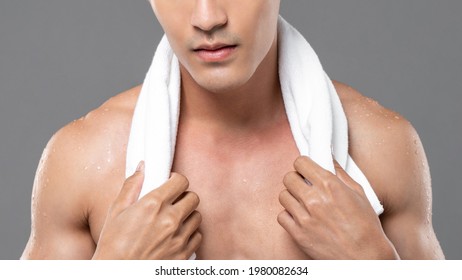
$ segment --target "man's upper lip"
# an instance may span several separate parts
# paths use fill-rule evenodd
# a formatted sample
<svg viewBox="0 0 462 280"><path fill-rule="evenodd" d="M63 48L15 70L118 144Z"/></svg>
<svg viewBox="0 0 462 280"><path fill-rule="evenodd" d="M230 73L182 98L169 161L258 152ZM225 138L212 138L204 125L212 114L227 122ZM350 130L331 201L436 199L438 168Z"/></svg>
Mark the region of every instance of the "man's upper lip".
<svg viewBox="0 0 462 280"><path fill-rule="evenodd" d="M203 44L195 48L194 47L194 51L205 50L212 51L220 49L226 47L232 47L236 45L225 44L221 43L216 43L218 44Z"/></svg>

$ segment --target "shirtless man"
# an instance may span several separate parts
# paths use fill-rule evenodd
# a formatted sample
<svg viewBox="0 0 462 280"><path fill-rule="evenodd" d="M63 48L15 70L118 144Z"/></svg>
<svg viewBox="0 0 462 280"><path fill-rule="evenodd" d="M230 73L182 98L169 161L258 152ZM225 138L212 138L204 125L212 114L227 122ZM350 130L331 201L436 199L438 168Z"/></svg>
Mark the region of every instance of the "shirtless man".
<svg viewBox="0 0 462 280"><path fill-rule="evenodd" d="M132 115L140 90L138 86L112 98L86 116L67 125L54 135L45 149L37 171L32 198L32 231L22 259L187 259L195 251L198 259L436 259L444 257L432 227L430 176L425 154L417 133L408 121L344 84L334 82L349 122L350 154L369 180L385 209L378 218L360 187L337 165L335 175L319 167L307 157L300 157L292 136L283 105L277 70L277 22L280 0L201 0L187 1L151 0L151 5L181 64L182 86L182 103L176 150L171 178L160 187L138 200L144 174L154 170L145 170L142 162L136 173L126 180L124 175L126 150ZM206 63L198 61L196 51L203 42L235 45L235 59L225 63ZM305 184L304 177L311 182L312 186Z"/></svg>

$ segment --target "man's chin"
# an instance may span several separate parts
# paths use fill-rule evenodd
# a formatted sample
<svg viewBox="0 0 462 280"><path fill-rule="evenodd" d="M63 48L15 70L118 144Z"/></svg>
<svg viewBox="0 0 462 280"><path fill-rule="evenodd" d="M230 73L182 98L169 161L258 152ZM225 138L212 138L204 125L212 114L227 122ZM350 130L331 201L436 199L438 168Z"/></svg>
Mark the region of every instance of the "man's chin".
<svg viewBox="0 0 462 280"><path fill-rule="evenodd" d="M188 71L187 74L197 85L207 91L218 94L223 94L235 91L239 89L247 83L251 78L253 73L246 73L252 71L244 71L245 67L238 68L228 65L224 67L194 68L189 71L186 68L182 69Z"/></svg>
<svg viewBox="0 0 462 280"><path fill-rule="evenodd" d="M224 94L232 92L237 90L243 86L241 85L245 84L245 82L239 83L233 83L228 80L224 81L222 81L219 79L214 79L216 80L205 82L207 83L200 84L201 87L210 92L217 94Z"/></svg>

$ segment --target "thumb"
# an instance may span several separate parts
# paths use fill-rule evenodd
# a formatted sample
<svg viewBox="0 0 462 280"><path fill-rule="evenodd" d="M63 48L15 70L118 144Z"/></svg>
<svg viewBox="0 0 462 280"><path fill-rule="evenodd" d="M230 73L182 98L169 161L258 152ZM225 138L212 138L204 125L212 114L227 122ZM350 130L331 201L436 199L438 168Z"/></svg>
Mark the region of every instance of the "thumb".
<svg viewBox="0 0 462 280"><path fill-rule="evenodd" d="M117 214L121 212L131 205L135 203L138 199L141 191L144 179L145 169L145 164L142 160L138 165L134 174L127 178L124 183L121 189L112 206L111 213Z"/></svg>
<svg viewBox="0 0 462 280"><path fill-rule="evenodd" d="M336 171L336 176L347 186L351 189L358 193L363 194L365 194L363 189L362 186L352 179L349 175L341 166L335 159L333 159L335 171Z"/></svg>

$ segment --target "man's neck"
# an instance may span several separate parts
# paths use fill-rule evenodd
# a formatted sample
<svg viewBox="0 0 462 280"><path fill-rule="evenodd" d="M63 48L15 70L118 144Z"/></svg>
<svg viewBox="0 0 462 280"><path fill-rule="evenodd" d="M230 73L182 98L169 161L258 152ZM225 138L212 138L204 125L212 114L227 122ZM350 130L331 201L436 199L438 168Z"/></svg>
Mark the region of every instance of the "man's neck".
<svg viewBox="0 0 462 280"><path fill-rule="evenodd" d="M181 68L182 81L181 100L181 107L180 122L185 122L196 125L201 125L209 127L211 132L219 134L232 131L246 134L269 126L273 123L280 121L285 115L285 111L283 103L278 74L277 49L277 43L275 42L264 59L248 82L238 89L229 92L215 93L209 91L199 86L182 65Z"/></svg>

